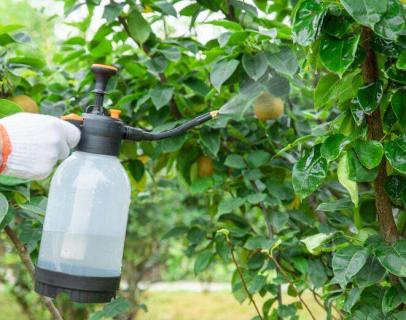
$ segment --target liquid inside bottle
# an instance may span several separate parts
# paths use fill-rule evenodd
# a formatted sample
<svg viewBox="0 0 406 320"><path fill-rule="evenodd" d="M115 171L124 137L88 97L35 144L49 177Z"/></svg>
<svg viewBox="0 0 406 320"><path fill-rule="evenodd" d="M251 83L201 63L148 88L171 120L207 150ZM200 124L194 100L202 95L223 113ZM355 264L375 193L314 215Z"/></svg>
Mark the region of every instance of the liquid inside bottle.
<svg viewBox="0 0 406 320"><path fill-rule="evenodd" d="M52 180L44 225L38 262L38 267L49 270L81 276L106 277L115 277L120 275L130 197L130 184L126 173L117 157L76 151L59 166Z"/></svg>

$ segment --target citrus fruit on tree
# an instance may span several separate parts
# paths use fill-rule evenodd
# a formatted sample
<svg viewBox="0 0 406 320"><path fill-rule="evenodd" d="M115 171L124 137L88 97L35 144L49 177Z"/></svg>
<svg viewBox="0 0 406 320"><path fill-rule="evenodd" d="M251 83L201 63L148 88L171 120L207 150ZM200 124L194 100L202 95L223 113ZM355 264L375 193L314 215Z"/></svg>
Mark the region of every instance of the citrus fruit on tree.
<svg viewBox="0 0 406 320"><path fill-rule="evenodd" d="M263 121L268 120L274 120L280 117L284 112L284 103L281 98L272 96L269 92L265 92L256 98L253 104L253 108L256 118Z"/></svg>
<svg viewBox="0 0 406 320"><path fill-rule="evenodd" d="M19 105L25 112L34 113L39 113L39 109L37 103L30 97L25 95L22 95L18 96L13 96L8 99Z"/></svg>
<svg viewBox="0 0 406 320"><path fill-rule="evenodd" d="M210 176L213 174L214 170L214 166L213 161L210 157L203 155L198 158L198 175L201 177L205 177Z"/></svg>

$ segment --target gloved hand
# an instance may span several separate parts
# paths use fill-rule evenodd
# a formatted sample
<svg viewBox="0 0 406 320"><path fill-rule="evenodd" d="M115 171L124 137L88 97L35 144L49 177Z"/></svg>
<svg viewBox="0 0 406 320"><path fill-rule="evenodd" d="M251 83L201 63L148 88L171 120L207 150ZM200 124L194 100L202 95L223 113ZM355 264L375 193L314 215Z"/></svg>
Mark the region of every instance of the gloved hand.
<svg viewBox="0 0 406 320"><path fill-rule="evenodd" d="M78 144L80 137L80 130L73 125L67 122L51 116L26 113L17 113L17 114L0 119L0 136L3 143L2 157L0 157L0 173L11 176L27 179L35 179L39 180L48 176L58 160L64 159L70 154L70 149L74 147Z"/></svg>

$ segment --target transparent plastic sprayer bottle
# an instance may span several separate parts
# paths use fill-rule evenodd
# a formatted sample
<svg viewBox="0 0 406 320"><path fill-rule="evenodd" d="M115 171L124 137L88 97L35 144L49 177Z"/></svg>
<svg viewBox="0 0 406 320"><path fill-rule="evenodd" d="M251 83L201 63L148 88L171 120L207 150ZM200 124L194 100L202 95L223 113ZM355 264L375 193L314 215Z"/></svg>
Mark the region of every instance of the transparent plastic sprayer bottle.
<svg viewBox="0 0 406 320"><path fill-rule="evenodd" d="M121 143L123 139L135 141L154 141L176 136L217 116L218 112L214 111L201 115L174 128L157 133L126 125L120 118L120 110L111 109L107 110L103 107L103 99L109 78L117 73L117 69L112 66L95 64L91 67L96 79L94 92L96 96L95 105L89 106L82 115L68 115L63 118L77 126L81 132L81 137L75 152L60 165L53 176L51 183L38 260L35 271L35 291L41 295L54 298L61 293L66 293L72 301L83 303L97 303L108 302L115 296L120 284L121 269L125 235L131 192L128 176L118 158Z"/></svg>
<svg viewBox="0 0 406 320"><path fill-rule="evenodd" d="M76 151L59 166L52 180L42 238L38 263L38 267L52 271L60 272L80 276L105 277L118 277L121 273L121 266L130 197L130 184L126 173L117 157Z"/></svg>

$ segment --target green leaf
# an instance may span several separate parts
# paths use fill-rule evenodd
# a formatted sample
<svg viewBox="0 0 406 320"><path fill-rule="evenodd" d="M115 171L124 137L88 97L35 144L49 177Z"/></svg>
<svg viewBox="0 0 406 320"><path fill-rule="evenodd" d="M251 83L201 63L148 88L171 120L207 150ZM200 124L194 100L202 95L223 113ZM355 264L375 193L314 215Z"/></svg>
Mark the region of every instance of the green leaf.
<svg viewBox="0 0 406 320"><path fill-rule="evenodd" d="M406 178L402 176L398 175L390 175L385 181L384 187L386 192L389 196L392 202L393 202L399 206L403 205L402 204L402 196L405 191L406 193ZM405 204L406 206L406 201Z"/></svg>
<svg viewBox="0 0 406 320"><path fill-rule="evenodd" d="M334 274L334 280L344 289L348 283L361 269L365 264L369 255L369 250L365 248L360 248L352 246L339 251L334 254L332 261L332 267Z"/></svg>
<svg viewBox="0 0 406 320"><path fill-rule="evenodd" d="M213 21L209 21L204 23L209 24L222 27L229 30L236 31L242 31L243 29L240 24L232 21L226 20L215 20Z"/></svg>
<svg viewBox="0 0 406 320"><path fill-rule="evenodd" d="M162 238L162 240L164 240L172 238L178 237L187 233L188 232L188 228L184 226L176 226L167 232Z"/></svg>
<svg viewBox="0 0 406 320"><path fill-rule="evenodd" d="M323 182L327 176L327 172L328 166L327 160L321 156L320 145L317 145L296 162L293 168L292 177L292 181L295 192L301 199L305 198L316 190Z"/></svg>
<svg viewBox="0 0 406 320"><path fill-rule="evenodd" d="M327 277L325 269L319 259L311 259L313 260L308 260L309 268L309 278L311 282L315 288L319 288L323 286L327 280Z"/></svg>
<svg viewBox="0 0 406 320"><path fill-rule="evenodd" d="M340 0L340 1L348 13L359 23L366 26L373 28L375 24L379 22L382 16L386 12L388 5L388 0L364 0L360 1L346 0Z"/></svg>
<svg viewBox="0 0 406 320"><path fill-rule="evenodd" d="M344 186L350 195L351 199L354 204L355 207L357 208L359 204L358 187L357 183L351 180L349 172L350 172L349 163L348 153L346 152L345 152L338 163L337 174L339 182Z"/></svg>
<svg viewBox="0 0 406 320"><path fill-rule="evenodd" d="M195 194L202 193L209 189L210 188L214 185L214 179L211 177L200 177L198 178L192 182L192 184L190 188L191 194Z"/></svg>
<svg viewBox="0 0 406 320"><path fill-rule="evenodd" d="M351 320L383 320L384 316L381 311L379 307L379 310L375 305L365 304L360 304L360 307L356 308L352 313Z"/></svg>
<svg viewBox="0 0 406 320"><path fill-rule="evenodd" d="M358 286L363 288L368 287L380 282L384 277L386 272L384 268L380 264L375 256L369 256L366 263L353 279L353 280Z"/></svg>
<svg viewBox="0 0 406 320"><path fill-rule="evenodd" d="M388 68L386 72L390 79L396 82L401 84L406 85L406 71L397 69L394 64L392 66Z"/></svg>
<svg viewBox="0 0 406 320"><path fill-rule="evenodd" d="M169 48L165 48L158 50L169 60L174 61L178 61L181 57L181 52L179 48L175 47L167 47Z"/></svg>
<svg viewBox="0 0 406 320"><path fill-rule="evenodd" d="M398 241L392 246L385 243L381 243L376 250L375 254L383 267L389 272L400 277L406 277L406 239Z"/></svg>
<svg viewBox="0 0 406 320"><path fill-rule="evenodd" d="M349 142L345 136L341 134L336 134L328 137L323 143L321 147L321 156L330 161L332 161L338 158L344 148Z"/></svg>
<svg viewBox="0 0 406 320"><path fill-rule="evenodd" d="M210 80L214 87L219 91L220 91L222 85L234 72L239 64L239 61L234 59L230 59L232 60L224 60L215 64L211 72L210 73Z"/></svg>
<svg viewBox="0 0 406 320"><path fill-rule="evenodd" d="M392 286L385 291L382 302L382 311L386 314L395 309L401 304L406 302L406 290L399 284Z"/></svg>
<svg viewBox="0 0 406 320"><path fill-rule="evenodd" d="M250 77L255 81L259 79L263 76L267 69L268 65L267 66L267 61L264 53L259 53L255 55L250 55L252 54L245 53L242 58L242 64L244 69L248 75Z"/></svg>
<svg viewBox="0 0 406 320"><path fill-rule="evenodd" d="M329 73L320 78L317 84L316 88L314 92L314 105L315 109L321 108L336 99L336 87L339 83L339 77L333 73Z"/></svg>
<svg viewBox="0 0 406 320"><path fill-rule="evenodd" d="M8 201L6 197L1 193L0 194L0 225L1 223L7 214L9 206L8 205Z"/></svg>
<svg viewBox="0 0 406 320"><path fill-rule="evenodd" d="M381 143L377 141L373 140L363 141L364 140L359 140L354 144L354 148L361 163L364 166L368 169L372 169L378 166L380 163L384 154L384 149Z"/></svg>
<svg viewBox="0 0 406 320"><path fill-rule="evenodd" d="M343 307L343 310L347 312L351 312L352 307L359 301L362 292L365 289L361 288L354 287L349 291Z"/></svg>
<svg viewBox="0 0 406 320"><path fill-rule="evenodd" d="M322 6L318 1L312 0L308 0L306 1L299 1L294 18L293 27L293 39L302 46L306 46L310 44L314 41L318 34L321 27L325 12Z"/></svg>
<svg viewBox="0 0 406 320"><path fill-rule="evenodd" d="M258 292L267 284L267 280L265 276L257 274L249 282L247 288L248 286L248 291L252 294L254 294Z"/></svg>
<svg viewBox="0 0 406 320"><path fill-rule="evenodd" d="M249 238L247 242L245 243L244 247L249 250L253 250L264 249L268 250L271 249L275 242L275 240L268 239L263 236L256 236Z"/></svg>
<svg viewBox="0 0 406 320"><path fill-rule="evenodd" d="M212 249L206 249L198 255L195 261L194 268L194 272L196 275L202 272L207 269L211 262L214 256L214 255L211 250Z"/></svg>
<svg viewBox="0 0 406 320"><path fill-rule="evenodd" d="M374 30L377 34L384 38L391 40L395 40L401 34L405 24L405 16L403 7L399 0L387 0L388 4L388 8L381 18L381 20L375 25Z"/></svg>
<svg viewBox="0 0 406 320"><path fill-rule="evenodd" d="M2 46L4 47L11 43L15 43L16 41L13 37L6 33L4 34L0 34L0 46Z"/></svg>
<svg viewBox="0 0 406 320"><path fill-rule="evenodd" d="M133 160L129 161L128 166L128 168L132 176L136 181L140 181L142 178L144 174L145 170L144 164L139 160L135 159L137 160Z"/></svg>
<svg viewBox="0 0 406 320"><path fill-rule="evenodd" d="M251 204L257 204L265 200L266 198L266 194L262 193L254 193L256 194L251 194L245 198Z"/></svg>
<svg viewBox="0 0 406 320"><path fill-rule="evenodd" d="M110 40L104 39L103 40L99 42L96 46L90 48L90 54L94 57L98 58L103 57L111 53L113 49L112 45Z"/></svg>
<svg viewBox="0 0 406 320"><path fill-rule="evenodd" d="M316 255L320 253L321 251L320 247L325 242L333 237L334 233L328 233L330 234L322 233L317 233L319 234L312 235L300 240L300 241L304 243L307 249L311 254Z"/></svg>
<svg viewBox="0 0 406 320"><path fill-rule="evenodd" d="M19 56L8 59L9 64L20 64L29 66L37 69L41 69L45 67L46 63L42 58L37 56L32 56L27 54L23 56Z"/></svg>
<svg viewBox="0 0 406 320"><path fill-rule="evenodd" d="M174 88L170 87L166 87L160 85L153 88L150 93L151 99L157 110L159 110L164 106L168 104L172 98Z"/></svg>
<svg viewBox="0 0 406 320"><path fill-rule="evenodd" d="M5 25L0 25L0 34L8 33L12 33L20 29L23 29L24 27L24 25L20 24L9 24Z"/></svg>
<svg viewBox="0 0 406 320"><path fill-rule="evenodd" d="M397 60L396 65L397 69L404 70L406 70L406 50L404 50L399 56Z"/></svg>
<svg viewBox="0 0 406 320"><path fill-rule="evenodd" d="M204 126L201 130L201 136L200 134L202 144L207 150L209 153L215 157L218 153L220 149L220 132L217 130L212 130L205 127Z"/></svg>
<svg viewBox="0 0 406 320"><path fill-rule="evenodd" d="M20 112L24 111L23 110L19 105L11 101L4 99L0 99L0 118L14 114Z"/></svg>
<svg viewBox="0 0 406 320"><path fill-rule="evenodd" d="M192 227L188 232L187 236L187 240L192 244L200 244L205 239L206 235L205 231L197 227Z"/></svg>
<svg viewBox="0 0 406 320"><path fill-rule="evenodd" d="M239 207L245 203L245 200L242 198L233 198L231 199L222 201L219 205L218 208L218 212L219 214L226 213L230 212Z"/></svg>
<svg viewBox="0 0 406 320"><path fill-rule="evenodd" d="M394 320L405 320L406 318L406 311L400 311L392 314Z"/></svg>
<svg viewBox="0 0 406 320"><path fill-rule="evenodd" d="M355 55L360 37L359 35L354 37L342 39L338 39L331 37L327 36L322 38L320 45L320 58L323 64L327 69L340 75L341 76L348 68L354 61Z"/></svg>
<svg viewBox="0 0 406 320"><path fill-rule="evenodd" d="M381 101L383 94L383 86L381 81L377 81L363 86L358 89L357 98L358 102L360 106L366 114L371 114L378 106Z"/></svg>
<svg viewBox="0 0 406 320"><path fill-rule="evenodd" d="M256 150L251 152L250 152L247 157L247 161L250 166L254 168L257 168L262 166L268 164L270 159L270 155L268 152L261 150Z"/></svg>
<svg viewBox="0 0 406 320"><path fill-rule="evenodd" d="M236 300L240 303L244 302L244 300L248 298L244 285L241 280L241 278L237 270L233 273L233 274L231 282L232 288L232 293ZM247 274L243 274L245 282L246 281L251 280L252 277L249 277L245 275Z"/></svg>
<svg viewBox="0 0 406 320"><path fill-rule="evenodd" d="M354 207L352 200L346 199L337 199L339 200L334 200L330 202L325 202L318 205L317 210L321 211L330 212L331 212L343 210L352 210Z"/></svg>
<svg viewBox="0 0 406 320"><path fill-rule="evenodd" d="M105 18L107 23L109 23L115 20L121 13L123 9L124 5L125 4L112 2L104 7L103 18Z"/></svg>
<svg viewBox="0 0 406 320"><path fill-rule="evenodd" d="M200 79L191 77L186 80L185 80L184 84L189 87L198 94L202 96L206 96L209 93L210 89L208 85Z"/></svg>
<svg viewBox="0 0 406 320"><path fill-rule="evenodd" d="M385 149L385 153L386 157L394 169L403 174L406 175L406 134L405 134L394 140L387 142L384 147Z"/></svg>
<svg viewBox="0 0 406 320"><path fill-rule="evenodd" d="M393 112L394 112L397 118L400 125L406 130L406 90L404 89L400 89L400 90L393 94L391 102Z"/></svg>
<svg viewBox="0 0 406 320"><path fill-rule="evenodd" d="M176 18L177 17L177 13L173 5L170 3L166 1L161 0L159 1L154 1L153 3L153 7L156 8L165 15L170 15Z"/></svg>
<svg viewBox="0 0 406 320"><path fill-rule="evenodd" d="M185 135L182 135L176 136L159 141L157 146L159 147L161 151L165 153L170 152L174 152L180 149L186 141L187 139L187 135L183 134Z"/></svg>
<svg viewBox="0 0 406 320"><path fill-rule="evenodd" d="M289 47L283 45L278 52L274 53L267 52L266 57L270 66L278 72L290 76L294 75L298 69L298 64L296 56L293 50Z"/></svg>
<svg viewBox="0 0 406 320"><path fill-rule="evenodd" d="M351 180L359 182L369 182L374 181L378 173L378 167L377 167L373 169L368 169L363 166L358 158L354 150L349 150L348 153L348 163L349 167L348 176Z"/></svg>
<svg viewBox="0 0 406 320"><path fill-rule="evenodd" d="M151 33L151 29L149 24L138 10L135 9L130 12L128 19L128 27L130 35L133 39L140 44L143 44L149 38Z"/></svg>
<svg viewBox="0 0 406 320"><path fill-rule="evenodd" d="M363 122L365 118L365 114L363 110L358 103L352 102L351 103L351 114L357 126L360 126Z"/></svg>
<svg viewBox="0 0 406 320"><path fill-rule="evenodd" d="M329 35L337 38L341 38L345 36L350 27L352 23L353 22L349 19L348 19L347 15L341 14L338 15L330 14L326 16L323 26L323 32L327 33Z"/></svg>
<svg viewBox="0 0 406 320"><path fill-rule="evenodd" d="M242 156L236 154L232 154L228 156L227 157L224 164L229 167L239 169L245 168L246 166L246 164Z"/></svg>
<svg viewBox="0 0 406 320"><path fill-rule="evenodd" d="M129 301L123 298L119 297L120 298L117 298L105 305L103 309L91 315L90 320L97 320L110 317L111 318L115 317L130 309L131 305L130 305Z"/></svg>
<svg viewBox="0 0 406 320"><path fill-rule="evenodd" d="M27 180L19 178L8 176L2 174L1 176L0 174L0 185L11 186L13 186L26 183L30 180Z"/></svg>

